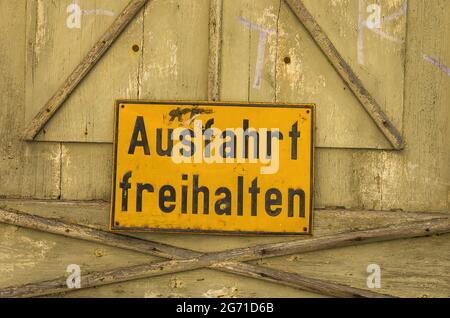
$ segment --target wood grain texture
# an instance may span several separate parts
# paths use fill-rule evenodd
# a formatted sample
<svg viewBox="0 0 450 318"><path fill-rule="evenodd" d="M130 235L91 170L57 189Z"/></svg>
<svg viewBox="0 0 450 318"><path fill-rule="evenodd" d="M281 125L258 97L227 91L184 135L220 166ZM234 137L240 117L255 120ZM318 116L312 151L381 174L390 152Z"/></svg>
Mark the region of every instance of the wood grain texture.
<svg viewBox="0 0 450 318"><path fill-rule="evenodd" d="M258 260L252 263L260 266L273 265L280 270L366 290L366 266L374 262L382 267L382 289L378 292L403 297L442 297L448 295L448 271L450 264L442 252L450 249L448 235L436 237L372 244L269 259ZM23 284L35 281L49 280L64 275L67 264L79 264L85 273L143 264L150 261L145 254L120 249L24 229L1 225L0 233L5 233L3 265L6 270L11 262L21 264L25 262L27 267L17 267L12 271L6 271L0 280L1 287ZM237 297L318 297L313 293L309 293L285 286L215 271L207 269L175 274L100 287L94 290L88 289L60 295L64 297L144 297L212 297L217 293ZM407 222L419 222L446 216L441 213L386 212L374 211L332 211L320 210L316 212L315 229L316 237L338 234L342 232L355 231L401 224ZM2 200L0 204L29 213L106 230L108 222L108 205L100 202L52 202L46 201ZM283 243L287 238L273 237L229 237L209 235L202 236L200 245L198 235L178 235L147 233L132 236L205 253L254 246L260 244ZM33 246L51 246L57 244L45 254L45 261L40 259L42 252L34 253ZM24 246L23 239L32 240Z"/></svg>
<svg viewBox="0 0 450 318"><path fill-rule="evenodd" d="M297 273L310 277L315 277L338 284L348 284L356 288L366 288L368 275L367 268L369 264L378 264L381 269L381 288L377 292L404 298L427 298L442 297L447 298L450 294L450 278L448 274L450 267L447 261L448 249L450 244L449 235L430 238L406 240L392 242L380 243L358 247L317 252L313 257L306 255L295 255L273 259L264 260L255 264L261 265L280 270Z"/></svg>
<svg viewBox="0 0 450 318"><path fill-rule="evenodd" d="M266 281L281 283L285 285L306 290L310 292L331 296L345 298L393 298L390 296L373 292L327 282L316 279L309 278L293 273L288 273L277 270L251 265L240 263L236 266L232 264L227 265L226 269L230 272ZM128 268L118 269L108 271L88 273L82 276L81 281L81 289L86 289L106 285L130 281L138 279L159 276L174 273L184 272L197 267L193 262L186 260L170 261L153 264L136 266ZM63 277L58 279L42 282L7 288L0 291L0 298L27 297L33 297L50 295L67 292L67 278Z"/></svg>
<svg viewBox="0 0 450 318"><path fill-rule="evenodd" d="M144 30L141 75L138 83L140 99L162 100L207 100L208 72L208 42L209 32L208 28L209 14L209 0L189 1L167 0L169 1L152 1L146 8L144 14Z"/></svg>
<svg viewBox="0 0 450 318"><path fill-rule="evenodd" d="M1 1L0 6L1 17L0 26L6 36L0 37L0 77L0 100L1 104L0 111L0 197L49 198L57 199L60 195L60 180L61 160L60 143L48 143L40 145L22 143L20 134L26 126L25 111L25 53L26 49L25 34L26 27L25 23L26 1Z"/></svg>
<svg viewBox="0 0 450 318"><path fill-rule="evenodd" d="M447 1L437 1L430 5L425 1L409 1L405 88L404 135L409 144L401 154L381 151L319 150L317 168L316 181L319 198L315 201L323 207L342 206L348 207L357 206L364 209L385 210L443 211L448 213L450 209L449 191L450 169L449 165L450 143L448 142L450 113L449 77L438 68L425 60L422 55L426 54L437 57L447 65L450 63L450 39L437 34L449 34L450 28L448 6ZM335 175L337 181L332 183L326 182ZM338 192L333 185L340 185Z"/></svg>
<svg viewBox="0 0 450 318"><path fill-rule="evenodd" d="M401 133L403 129L406 52L406 36L408 24L407 0L381 0L341 1L333 2L325 0L303 0L304 4L343 57L397 128ZM326 73L325 83L330 94L318 94L318 104L340 103L340 107L332 113L338 121L346 120L338 116L339 108L350 107L349 113L357 115L354 107L358 107L367 120L358 127L359 132L372 128L366 127L370 122L379 133L379 149L391 149L389 143L384 137L351 91L315 43L311 46L317 49L317 53L325 59L330 68L330 73L335 73L336 79L330 74ZM368 29L366 21L373 21L373 14L374 6L378 6L381 10L381 24L378 30ZM286 8L289 13L287 19L297 19L297 30L308 32L301 24L286 4ZM313 86L308 89L314 91L314 81L304 81L305 88L298 84L298 91L305 91L308 86ZM296 56L302 56L300 50L288 42L286 49L295 49ZM346 97L349 102L342 102L342 94L351 95ZM309 33L306 37L313 41ZM292 42L296 42L295 38L291 36ZM301 67L306 68L305 61ZM359 125L354 121L352 125ZM318 56L313 60L319 60ZM329 95L328 99L323 95ZM301 74L297 75L301 78Z"/></svg>
<svg viewBox="0 0 450 318"><path fill-rule="evenodd" d="M319 147L354 147L386 149L391 147L367 115L351 92L342 90L345 85L316 47L314 43L283 2L277 0L247 4L228 1L225 6L248 7L249 11L225 16L224 34L229 32L234 44L229 50L235 51L247 46L245 42L250 42L248 58L248 65L230 71L228 67L223 68L226 73L238 75L231 80L232 89L239 91L247 86L238 87L242 81L251 83L249 90L250 100L274 100L290 102L301 100L315 101L320 105L318 143ZM114 97L135 98L144 90L153 91L148 70L144 70L143 54L150 41L154 42L144 30L151 28L151 22L146 28L143 19L144 13L132 21L126 31L96 66L94 71L82 81L76 91L66 100L63 109L55 114L52 119L37 136L36 140L76 142L111 142L113 112L110 105ZM28 9L30 31L28 36L30 61L27 72L30 76L27 84L30 88L27 98L27 119L40 110L34 106L46 103L50 94L60 86L70 69L75 67L94 42L109 25L113 17L83 16L81 30L59 27L66 23L67 14L61 14L70 2L65 0L50 7L46 1L31 1ZM398 61L396 56L402 56L387 43L384 60L389 61L389 69L395 64L395 76L384 77L379 67L368 66L359 72L370 85L386 102L389 115L395 116L395 124L400 126L398 119L402 117L402 81L397 78L404 73L398 72L403 60ZM267 37L266 52L262 70L262 89L253 88L260 34L255 30L244 39L236 34L242 26L237 17L247 15L248 19L278 32ZM357 19L357 8L352 5L335 7L328 2L321 4L329 17L331 10L335 10L332 21L325 20L327 28L336 39L341 33L346 35L345 42L352 41L353 25L346 25L351 18ZM193 77L200 70L204 70L206 60L201 60L205 52L197 53L199 48L205 49L206 39L203 35L192 39L187 35L176 40L177 46L191 43L196 53L190 55L186 67L197 65L191 70ZM119 12L126 5L126 1L95 0L95 7L102 7ZM202 13L196 16L204 18L204 13L210 5L209 1L193 3L180 1L186 17L193 7L202 7ZM164 44L165 50L160 52L161 62L168 66L175 55L167 43L156 44L160 46ZM179 33L194 29L188 17ZM158 34L168 33L162 39L169 38L174 25L164 30L155 29ZM166 82L158 73L169 74L160 67L155 67L155 77ZM156 2L153 8L161 11L161 15L155 12L155 16L164 16L165 9ZM81 6L86 9L94 5L93 1L82 1ZM185 88L199 80L195 79L182 83ZM185 91L186 97L177 97L177 99L192 99L190 91ZM293 61L287 67L283 60L287 55ZM238 63L242 56L233 53L232 58ZM337 35L334 24L340 24L342 28ZM202 90L208 90L206 82L201 80ZM317 11L317 6L314 2L307 5ZM370 43L384 43L369 37ZM247 69L251 78L242 76ZM167 1L166 6L179 9ZM366 52L369 61L373 62L373 57ZM401 20L397 29L404 30ZM206 27L204 20L197 27ZM131 49L136 46L140 49L136 52ZM199 34L203 34L206 30L201 29ZM298 43L298 37L305 43ZM393 108L394 102L400 106ZM179 77L177 82L185 78ZM231 92L225 95L233 96Z"/></svg>
<svg viewBox="0 0 450 318"><path fill-rule="evenodd" d="M361 81L341 55L317 22L305 6L301 0L285 0L297 17L305 27L331 63L361 103L364 108L396 150L402 150L405 146L405 142L399 130L394 125L371 94L367 90Z"/></svg>
<svg viewBox="0 0 450 318"><path fill-rule="evenodd" d="M403 213L399 211L449 211L450 150L448 141L449 103L449 78L443 71L423 59L423 53L438 58L446 65L450 64L450 39L442 35L450 33L447 0L430 1L410 1L408 17L406 83L404 118L404 134L409 143L401 154L382 151L339 149L318 149L316 168L316 202L319 207L338 207L389 211L317 212L317 235L421 219L423 213ZM74 147L63 160L60 143L48 143L26 144L19 141L21 131L26 122L23 117L25 112L24 83L23 72L16 71L24 68L25 5L34 1L0 1L1 10L8 18L0 20L3 30L8 30L0 40L1 61L0 70L5 81L0 81L2 106L0 110L0 169L1 175L0 196L12 198L28 198L57 199L61 193L61 181L64 199L104 200L110 189L108 158L111 154L106 146L66 144ZM448 236L433 237L320 252L309 255L277 258L260 262L280 269L364 289L366 276L365 268L370 261L381 265L383 270L383 293L406 297L446 297L450 296L448 274L450 267L443 251L450 250ZM0 278L2 286L50 279L64 274L66 264L79 263L86 272L140 264L149 260L149 256L102 247L107 256L95 257L96 245L2 225L2 274ZM178 295L202 297L209 289L238 288L237 295L248 297L310 297L315 295L254 280L209 270L200 270L186 273L141 280L71 293L70 297L90 297L94 296L115 297L173 297ZM30 203L18 201L14 205L31 211L40 210L43 214L85 224L101 227L107 223L107 206L97 209L87 208L85 203L58 202L58 210L47 202L35 201ZM210 251L277 241L277 238L219 238L211 236L199 237L148 234L144 237L180 246ZM41 241L56 245L41 261ZM185 282L183 288L171 288L171 280L176 278ZM129 50L135 39L132 33L123 47ZM72 186L64 186L61 175L72 179ZM79 86L79 90L97 73L92 72ZM67 116L61 127L69 125L71 116ZM103 106L93 109L93 114L101 111ZM121 39L111 49L122 45ZM67 104L56 116L65 111ZM95 85L89 85L91 90L95 90ZM75 101L74 106L84 106ZM87 94L85 101L93 94Z"/></svg>
<svg viewBox="0 0 450 318"><path fill-rule="evenodd" d="M67 98L75 89L84 78L93 68L136 15L149 0L131 0L125 9L119 14L117 18L100 39L96 43L85 57L64 82L62 86L58 89L45 105L27 126L24 132L24 139L29 141L33 140L36 136L59 109Z"/></svg>
<svg viewBox="0 0 450 318"><path fill-rule="evenodd" d="M208 81L208 100L215 101L219 101L220 99L221 54L222 42L222 24L223 4L223 0L210 0L209 25L209 58Z"/></svg>
<svg viewBox="0 0 450 318"><path fill-rule="evenodd" d="M199 252L183 249L168 245L112 233L104 232L83 226L67 223L57 220L26 214L18 211L5 209L0 208L0 221L12 225L64 236L108 245L155 256L173 259L194 258L202 257L204 254ZM211 267L227 272L263 280L328 296L343 297L387 297L387 296L367 291L326 282L301 276L297 274L274 270L253 265L228 262L224 264L215 264ZM65 279L61 279L58 284L55 280L50 286L46 283L40 287L33 285L35 287L26 286L33 289L33 295L38 295L41 288L44 294L49 294L60 290L61 286L66 287ZM98 282L88 282L87 286L98 286ZM12 296L21 295L21 291L16 290Z"/></svg>
<svg viewBox="0 0 450 318"><path fill-rule="evenodd" d="M226 264L214 265L216 268L227 269L230 273L241 274L241 275L255 278L259 280L267 281L279 284L301 289L309 292L327 296L343 298L392 298L392 296L386 295L376 292L355 288L349 286L341 285L331 282L304 276L299 274L277 270L268 267L258 266L246 263L224 263Z"/></svg>
<svg viewBox="0 0 450 318"><path fill-rule="evenodd" d="M393 149L385 138L338 74L285 3L277 0L254 1L240 0L224 2L223 28L224 32L221 89L224 100L296 102L305 101L317 103L318 118L317 147L322 148ZM403 71L404 59L401 54L405 44L399 46L398 50L391 49L392 45L377 39L371 42L370 48L376 51L380 48L390 47L385 52L384 60L388 60L389 68L378 67L360 67L358 74L370 74L365 76L389 107L389 114L395 114L395 124L401 127L403 112ZM332 33L334 38L339 40L340 48L346 48L345 52L355 59L356 51L347 50L349 40L353 41L355 30L353 20L358 20L358 9L354 2L310 1L307 6L314 8L318 19L327 24L327 31ZM260 30L267 30L264 50L260 49ZM390 72L390 65L396 65L395 71L400 70L399 74L386 76L386 72ZM405 19L398 21L399 34L405 31ZM261 86L255 86L258 71L261 75ZM263 63L259 64L258 58L260 52L264 52ZM392 77L395 78L395 84L387 84ZM371 74L373 68L377 70L376 76Z"/></svg>
<svg viewBox="0 0 450 318"><path fill-rule="evenodd" d="M282 102L311 101L317 104L317 147L321 150L325 148L352 148L363 149L367 148L384 149L389 149L391 146L365 111L342 79L315 43L304 26L300 23L287 4L282 1L279 22L279 31L278 52L276 96L278 101ZM347 23L347 19L356 18L356 12L350 4L355 2L347 2L351 8L341 7L334 7L330 1L325 2L321 1L322 11L316 16L321 18L321 24L329 19L322 18L323 11L337 11L332 19L333 28L329 31L341 40L340 34L351 34L355 31ZM340 26L342 30L337 30L336 25ZM343 2L337 3L343 6Z"/></svg>
<svg viewBox="0 0 450 318"><path fill-rule="evenodd" d="M113 134L113 103L116 98L127 99L149 98L156 99L186 99L207 100L208 20L209 1L177 1L153 0L130 23L120 37L96 65L94 71L89 73L65 102L63 108L59 110L36 137L37 141L55 141L91 143L111 143ZM83 15L81 29L69 29L61 26L65 24L68 14L63 13L70 1L66 0L53 4L45 0L41 2L42 19L40 33L30 26L37 24L32 17L38 16L38 9L28 8L30 16L28 40L40 49L38 55L31 46L29 50L30 60L27 71L30 76L27 82L29 89L27 100L27 118L31 119L40 110L35 108L37 104L45 104L49 95L61 85L69 70L75 67L95 42L110 25L114 17L106 16ZM80 5L84 8L106 8L118 13L124 8L129 0L81 0ZM46 34L44 38L36 40L36 34Z"/></svg>
<svg viewBox="0 0 450 318"><path fill-rule="evenodd" d="M112 174L112 146L109 144L95 144L73 143L62 143L61 148L61 199L84 200L91 200L93 198L105 201L109 201L110 197Z"/></svg>
<svg viewBox="0 0 450 318"><path fill-rule="evenodd" d="M449 211L449 145L447 140L449 115L448 76L438 68L423 59L425 53L438 57L447 65L449 42L446 37L438 38L439 31L448 32L449 25L445 2L437 2L426 10L423 2L412 1L409 5L407 46L406 101L404 130L410 144L401 155L388 152L339 149L319 149L316 158L316 202L319 207L340 207L384 210ZM15 70L23 68L24 56L17 53L24 50L24 39L18 41L5 37L2 73L8 80L2 82L5 101L2 111L2 161L0 165L2 173L1 195L8 197L58 198L61 194L60 184L65 182L59 175L67 176L72 183L63 196L67 199L108 199L110 189L108 159L111 155L108 147L102 146L95 150L96 145L74 146L77 151L71 151L78 159L66 169L66 165L61 166L61 147L59 143L26 144L19 142L19 134L24 124L23 114L28 112L23 109L24 80L21 73ZM71 107L61 125L52 120L50 135L58 125L69 134L79 130L83 141L112 129L107 120L97 128L88 125L89 136L84 135L86 123L91 122L91 115L107 118L108 101L95 109L86 104L98 85L94 81L80 102L73 101L73 110L69 97L68 104L55 115L57 117ZM4 3L4 12L10 12L9 16L15 16L14 23L5 22L5 28L23 29L14 33L23 36L25 26L24 19L18 17L24 14L25 3ZM118 48L130 55L130 46L134 43L134 34L127 31L111 50ZM93 169L74 169L77 162L91 162L94 153L104 159L95 162ZM92 112L84 122L77 119L84 112L77 112L75 106L91 108ZM237 41L224 46L225 52L236 46L241 37L233 36ZM200 86L196 86L194 97L207 94ZM95 67L102 69L102 62L115 63L109 55ZM97 73L93 72L80 86L80 90ZM131 28L142 28L138 16ZM334 134L334 140L346 138L347 134ZM196 77L201 78L206 72L206 64ZM135 88L130 89L130 96L137 96L137 84ZM233 90L237 95L244 86L236 85ZM207 34L203 32L203 44L206 48ZM97 183L87 187L86 182L93 179ZM92 171L98 170L98 177L91 178ZM206 11L200 15L207 24ZM231 22L245 30L234 18ZM287 28L283 26L284 17L280 23L280 31ZM157 83L165 77L158 76L153 82ZM33 56L27 55L28 62L32 64ZM54 67L46 73L57 74ZM284 57L284 51L279 51L279 57ZM244 69L240 64L236 64L236 69ZM295 30L302 30L299 22ZM27 89L27 100L32 97ZM26 2L29 8L34 1ZM428 34L436 34L437 40ZM76 125L81 125L78 129L71 129ZM64 69L70 69L69 65L64 65ZM65 158L65 162L69 162L70 156ZM27 44L33 47L35 41ZM41 55L40 59L46 59L45 55ZM52 82L49 78L42 82ZM173 96L183 96L179 92ZM290 98L300 98L293 94ZM364 127L364 122L357 120ZM10 102L15 101L19 107Z"/></svg>
<svg viewBox="0 0 450 318"><path fill-rule="evenodd" d="M128 0L85 0L78 2L82 10L89 10L93 8L101 8L115 15L82 14L80 28L67 28L66 23L70 13L65 13L70 0L65 0L53 3L44 0L36 3L41 4L33 8L34 1L30 1L27 10L29 16L27 20L28 28L27 39L29 43L27 65L27 92L26 121L31 121L48 99L64 82L71 72L89 52L92 47L106 31L120 12L126 7ZM94 70L88 74L36 137L36 141L93 142L101 142L112 135L113 110L115 98L138 98L138 81L142 51L142 14L138 14L121 34L119 39L113 44L95 66ZM136 46L140 49L136 52L132 49Z"/></svg>
<svg viewBox="0 0 450 318"><path fill-rule="evenodd" d="M103 272L92 273L82 276L82 288L88 288L105 284L161 275L177 272L191 270L214 265L219 268L222 262L242 261L309 252L346 246L353 246L367 243L450 233L450 219L444 217L421 222L414 222L382 228L363 231L351 232L311 239L262 245L206 254L194 254L188 259L141 265ZM51 233L60 234L85 240L106 243L116 247L123 246L127 249L150 251L154 254L161 256L165 248L175 248L168 246L159 246L151 241L146 248L136 247L144 243L135 239L111 233L103 232L77 225L66 224L59 221L25 214L16 211L0 209L0 222L35 229L43 229ZM305 278L287 273L272 271L268 278L272 275L271 280L278 276L279 281L284 278L289 285L305 283L308 291L321 291L328 295L354 297L376 297L374 293L361 291L351 288ZM67 291L66 278L4 289L0 291L0 295L4 297L29 296L37 296ZM238 273L252 275L258 274L263 276L265 272L270 272L270 269L259 269L251 266L247 268L238 265ZM227 269L232 269L234 265L229 263Z"/></svg>
<svg viewBox="0 0 450 318"><path fill-rule="evenodd" d="M276 70L275 66L277 46L277 24L280 1L265 0L259 1L236 0L224 2L223 11L223 33L221 90L222 100L229 101L276 102L275 88L276 84ZM260 76L257 84L257 68ZM262 35L263 30L266 34Z"/></svg>

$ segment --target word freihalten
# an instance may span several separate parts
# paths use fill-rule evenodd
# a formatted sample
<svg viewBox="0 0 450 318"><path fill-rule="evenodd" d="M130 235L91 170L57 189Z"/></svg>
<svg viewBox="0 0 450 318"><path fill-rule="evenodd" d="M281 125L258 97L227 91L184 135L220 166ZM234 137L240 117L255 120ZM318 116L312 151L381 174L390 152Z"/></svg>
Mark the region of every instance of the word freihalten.
<svg viewBox="0 0 450 318"><path fill-rule="evenodd" d="M261 129L257 130L250 127L248 119L243 119L243 128L220 130L212 127L215 119L210 119L203 128L201 121L195 121L193 130L187 128L167 129L165 147L163 147L163 128L157 128L155 132L156 136L156 155L163 157L171 157L174 162L179 164L197 162L219 163L246 162L255 163L264 158L270 161L276 157L276 172L270 166L268 171L260 171L267 174L278 172L279 152L279 141L284 141L284 135L277 129ZM158 191L158 205L160 210L165 213L173 213L179 202L183 215L188 213L188 207L189 175L182 174L181 199L178 199L177 189L170 185L164 185ZM146 127L143 116L137 116L127 155L135 155L137 148L142 148L143 156L152 156ZM203 215L210 215L210 188L200 185L200 175L193 175L191 183L192 194L191 201L191 214L199 214L199 194L203 195ZM219 187L214 193L216 200L214 204L214 212L218 215L232 215L232 209L233 198L232 191L227 187ZM283 195L279 189L271 188L264 191L265 211L269 216L276 217L282 213ZM298 201L298 217L305 217L305 192L298 188L287 188L288 204L287 217L294 217L295 201ZM123 176L119 186L122 191L122 198L121 211L128 212L129 191L132 187L130 180L133 176L133 171L128 171ZM251 206L251 216L258 216L257 204L261 189L258 185L258 176L251 181L248 191ZM291 140L290 160L298 160L298 143L301 136L298 126L298 122L294 122L288 135ZM136 212L143 212L142 202L144 193L155 193L155 187L149 183L136 183ZM236 212L238 216L244 216L244 189L245 179L242 175L237 177Z"/></svg>

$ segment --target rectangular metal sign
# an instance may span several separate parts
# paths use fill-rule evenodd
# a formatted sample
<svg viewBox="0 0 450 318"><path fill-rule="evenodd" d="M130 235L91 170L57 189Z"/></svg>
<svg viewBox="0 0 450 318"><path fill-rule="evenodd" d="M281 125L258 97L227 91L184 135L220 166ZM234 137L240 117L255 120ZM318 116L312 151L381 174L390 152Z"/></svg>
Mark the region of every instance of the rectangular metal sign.
<svg viewBox="0 0 450 318"><path fill-rule="evenodd" d="M150 231L246 234L280 234L291 235L312 233L313 205L313 174L315 105L257 104L200 102L116 101L112 202L110 227L112 231Z"/></svg>

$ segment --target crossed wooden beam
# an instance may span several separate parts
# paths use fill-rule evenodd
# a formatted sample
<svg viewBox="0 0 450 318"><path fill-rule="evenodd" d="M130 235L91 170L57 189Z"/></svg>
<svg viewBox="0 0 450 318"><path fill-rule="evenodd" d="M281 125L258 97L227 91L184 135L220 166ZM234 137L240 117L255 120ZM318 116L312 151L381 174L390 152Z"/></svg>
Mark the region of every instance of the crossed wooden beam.
<svg viewBox="0 0 450 318"><path fill-rule="evenodd" d="M401 134L360 80L352 69L335 47L321 27L307 9L301 0L284 0L307 30L322 51L381 131L396 150L404 149L405 143ZM131 0L105 33L91 49L87 55L69 76L62 85L49 100L28 125L24 133L24 140L32 141L63 104L80 83L107 51L140 10L147 4L150 0ZM210 100L220 100L220 57L222 37L222 12L223 0L210 0L209 68L208 77L208 94Z"/></svg>
<svg viewBox="0 0 450 318"><path fill-rule="evenodd" d="M69 223L59 220L29 214L6 208L0 208L0 222L12 225L106 245L169 259L169 261L150 263L98 272L87 273L81 277L81 288L85 289L104 285L204 268L208 268L258 279L328 296L354 298L358 297L385 298L391 296L311 278L297 274L260 266L248 264L243 262L259 259L296 254L343 247L360 245L370 243L428 236L450 233L450 218L446 216L438 217L423 221L406 223L380 228L330 235L321 237L260 245L250 247L233 249L220 252L204 253L147 240L104 231L89 227ZM35 297L73 291L75 289L68 289L65 276L52 280L0 289L0 297Z"/></svg>
<svg viewBox="0 0 450 318"><path fill-rule="evenodd" d="M166 261L91 273L82 276L82 288L86 288L125 281L197 269L206 267L259 279L329 296L342 297L389 297L381 294L306 277L296 274L240 262L264 258L294 254L367 243L441 234L450 232L450 218L441 218L369 230L345 233L316 238L242 248L212 253L202 253L173 246L77 225L6 209L0 209L0 222L46 232L121 248L170 259ZM405 145L403 138L384 112L331 42L328 37L300 0L284 0L306 29L385 136L396 150L402 150ZM30 123L24 134L24 140L32 141L111 46L140 10L147 4L149 0L131 0L123 11L75 69ZM220 60L222 36L222 12L223 0L210 0L210 16L208 94L210 100L220 100ZM46 295L70 291L66 285L66 278L59 278L54 280L12 287L0 290L0 297L29 297Z"/></svg>

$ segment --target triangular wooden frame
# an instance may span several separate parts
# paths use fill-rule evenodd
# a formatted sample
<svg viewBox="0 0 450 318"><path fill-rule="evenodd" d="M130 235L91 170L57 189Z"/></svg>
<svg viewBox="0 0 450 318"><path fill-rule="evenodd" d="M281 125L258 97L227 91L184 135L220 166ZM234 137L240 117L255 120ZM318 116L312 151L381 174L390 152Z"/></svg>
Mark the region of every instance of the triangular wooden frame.
<svg viewBox="0 0 450 318"><path fill-rule="evenodd" d="M405 145L402 135L385 113L332 43L315 19L307 9L301 0L284 0L298 19L305 27L315 42L356 97L380 130L396 150L402 150ZM147 4L149 0L131 0L126 7L82 61L69 76L62 85L33 119L27 126L23 136L25 140L32 141L64 103L70 95L104 55L114 42L142 8ZM211 0L210 10L209 65L208 95L210 100L218 100L220 95L219 89L220 75L220 62L222 11L223 0Z"/></svg>

